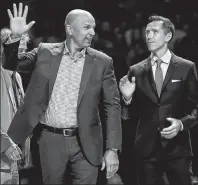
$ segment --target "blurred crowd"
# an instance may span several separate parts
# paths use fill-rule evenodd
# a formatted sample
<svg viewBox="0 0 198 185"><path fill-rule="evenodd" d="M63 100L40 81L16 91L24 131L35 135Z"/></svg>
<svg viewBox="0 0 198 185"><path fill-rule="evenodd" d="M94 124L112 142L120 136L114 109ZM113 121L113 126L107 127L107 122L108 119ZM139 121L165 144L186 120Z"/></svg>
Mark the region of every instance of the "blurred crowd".
<svg viewBox="0 0 198 185"><path fill-rule="evenodd" d="M198 53L196 52L198 47L198 34L197 36L198 29L197 25L198 21L198 12L195 7L194 1L182 2L175 0L147 0L149 1L143 0L139 1L135 0L115 0L108 4L103 0L99 1L93 0L67 1L68 3L62 0L57 1L57 3L49 2L45 0L41 1L31 0L24 0L22 1L30 6L28 19L37 21L30 34L32 47L38 46L40 42L59 42L65 40L65 34L63 22L68 11L74 8L82 8L91 12L96 19L96 34L94 38L93 47L102 51L113 57L115 66L116 75L118 80L125 74L129 66L140 61L149 55L144 40L144 30L148 16L155 14L159 14L170 18L173 22L175 24L176 30L174 38L170 44L170 49L176 54L180 56L191 60L195 62L198 60ZM3 27L7 24L8 20L4 20ZM9 0L6 5L9 6ZM6 14L5 9L4 12Z"/></svg>
<svg viewBox="0 0 198 185"><path fill-rule="evenodd" d="M120 67L126 65L126 67L121 70L125 73L127 67L140 61L148 55L147 49L144 40L144 30L148 16L155 14L159 14L170 18L173 22L175 24L176 30L174 38L170 44L170 49L178 55L196 62L198 58L196 50L198 47L198 34L197 36L198 29L197 25L198 21L198 12L195 5L196 1L183 1L183 2L176 0L143 0L139 1L135 0L115 0L107 3L105 0L98 1L94 0L65 1L61 0L56 1L56 3L45 0L41 1L33 0L23 0L21 1L29 6L29 20L34 20L37 21L30 34L33 46L33 47L37 46L41 42L59 42L65 40L65 34L63 22L68 11L74 8L82 8L88 10L93 14L97 21L96 32L93 44L93 47L102 51L113 57L116 68L120 69ZM11 0L5 2L3 7L4 9L1 15L6 17L1 21L2 27L8 25L6 8L14 1ZM119 79L120 75L121 74L117 74Z"/></svg>

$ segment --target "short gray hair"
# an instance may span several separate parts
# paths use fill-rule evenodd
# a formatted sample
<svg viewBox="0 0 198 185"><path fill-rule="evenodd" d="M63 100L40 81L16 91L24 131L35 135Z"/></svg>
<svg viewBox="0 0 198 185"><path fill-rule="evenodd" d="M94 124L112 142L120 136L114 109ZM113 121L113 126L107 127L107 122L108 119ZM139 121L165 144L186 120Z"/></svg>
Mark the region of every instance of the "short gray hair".
<svg viewBox="0 0 198 185"><path fill-rule="evenodd" d="M151 16L150 16L148 20L148 24L154 21L162 21L163 23L163 28L166 32L167 33L171 32L172 34L172 36L171 41L173 37L175 32L175 27L173 23L172 24L171 20L165 17L157 15L153 15Z"/></svg>

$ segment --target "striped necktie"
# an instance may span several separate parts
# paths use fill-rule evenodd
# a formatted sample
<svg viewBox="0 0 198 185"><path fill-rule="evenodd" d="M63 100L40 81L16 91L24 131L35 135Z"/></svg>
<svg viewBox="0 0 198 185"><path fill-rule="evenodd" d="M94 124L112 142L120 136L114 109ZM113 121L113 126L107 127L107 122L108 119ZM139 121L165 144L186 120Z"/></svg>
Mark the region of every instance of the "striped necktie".
<svg viewBox="0 0 198 185"><path fill-rule="evenodd" d="M22 104L23 100L22 92L21 91L18 83L16 77L16 72L13 72L12 77L11 75L12 81L12 85L15 99L17 110L21 104Z"/></svg>

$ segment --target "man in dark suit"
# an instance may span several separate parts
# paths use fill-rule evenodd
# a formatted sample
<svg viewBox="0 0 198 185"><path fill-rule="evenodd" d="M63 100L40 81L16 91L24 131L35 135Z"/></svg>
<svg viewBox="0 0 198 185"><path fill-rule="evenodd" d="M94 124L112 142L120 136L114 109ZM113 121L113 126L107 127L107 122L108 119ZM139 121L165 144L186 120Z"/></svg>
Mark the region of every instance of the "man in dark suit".
<svg viewBox="0 0 198 185"><path fill-rule="evenodd" d="M23 72L32 71L32 75L26 93L23 104L17 112L8 131L8 135L17 143L23 142L32 132L36 125L39 125L42 130L40 139L38 139L43 179L45 184L60 184L64 183L64 176L67 165L70 165L72 180L73 184L96 184L98 170L98 166L102 164L102 169L106 168L107 178L111 178L118 169L119 164L117 152L121 147L121 115L119 94L113 68L113 64L112 59L103 53L95 50L89 47L94 35L95 21L93 17L89 12L82 10L73 10L69 12L65 19L66 41L54 44L44 43L37 48L27 53L18 55L19 38L24 32L28 31L35 21L33 21L26 25L26 18L28 11L28 7L26 6L23 13L23 6L20 2L18 12L15 4L13 5L14 15L9 9L10 25L12 33L12 43L5 45L5 62L2 66L7 69L17 70ZM99 104L103 102L106 128L106 150L103 158L103 142L102 127L99 115Z"/></svg>
<svg viewBox="0 0 198 185"><path fill-rule="evenodd" d="M139 63L130 67L128 74L121 79L119 85L123 98L123 118L128 119L133 116L139 118L134 148L137 159L137 177L138 183L143 185L152 184L158 185L164 183L163 176L165 171L169 184L174 185L178 184L183 185L187 185L191 184L191 158L192 154L189 131L197 122L198 96L198 79L195 64L192 62L177 56L168 49L168 44L174 33L174 26L170 20L161 16L150 16L145 32L146 40L148 48L151 53L150 57Z"/></svg>

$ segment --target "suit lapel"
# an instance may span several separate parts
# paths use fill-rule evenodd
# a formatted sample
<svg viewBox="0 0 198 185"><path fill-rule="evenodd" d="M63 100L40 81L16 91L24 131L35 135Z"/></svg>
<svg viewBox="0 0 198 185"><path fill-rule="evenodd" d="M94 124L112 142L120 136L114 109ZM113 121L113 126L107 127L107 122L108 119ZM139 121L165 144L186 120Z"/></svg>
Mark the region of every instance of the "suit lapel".
<svg viewBox="0 0 198 185"><path fill-rule="evenodd" d="M93 65L94 65L95 55L96 54L92 53L94 52L89 49L91 48L87 48L86 54L85 57L85 62L84 64L82 76L80 86L79 92L78 101L77 105L79 105L84 94L89 78L92 71Z"/></svg>
<svg viewBox="0 0 198 185"><path fill-rule="evenodd" d="M145 77L146 76L151 88L153 91L156 97L158 97L156 86L153 75L151 63L150 57L149 57L144 65L145 69L144 67L145 71L145 75L146 73Z"/></svg>
<svg viewBox="0 0 198 185"><path fill-rule="evenodd" d="M162 94L166 86L175 72L177 67L177 62L176 57L172 52L172 55L170 63L165 77L162 88L161 93Z"/></svg>
<svg viewBox="0 0 198 185"><path fill-rule="evenodd" d="M55 46L54 47L51 52L52 52L52 55L50 68L49 85L49 99L50 99L54 85L56 79L60 64L62 59L64 48L64 42L59 45Z"/></svg>

